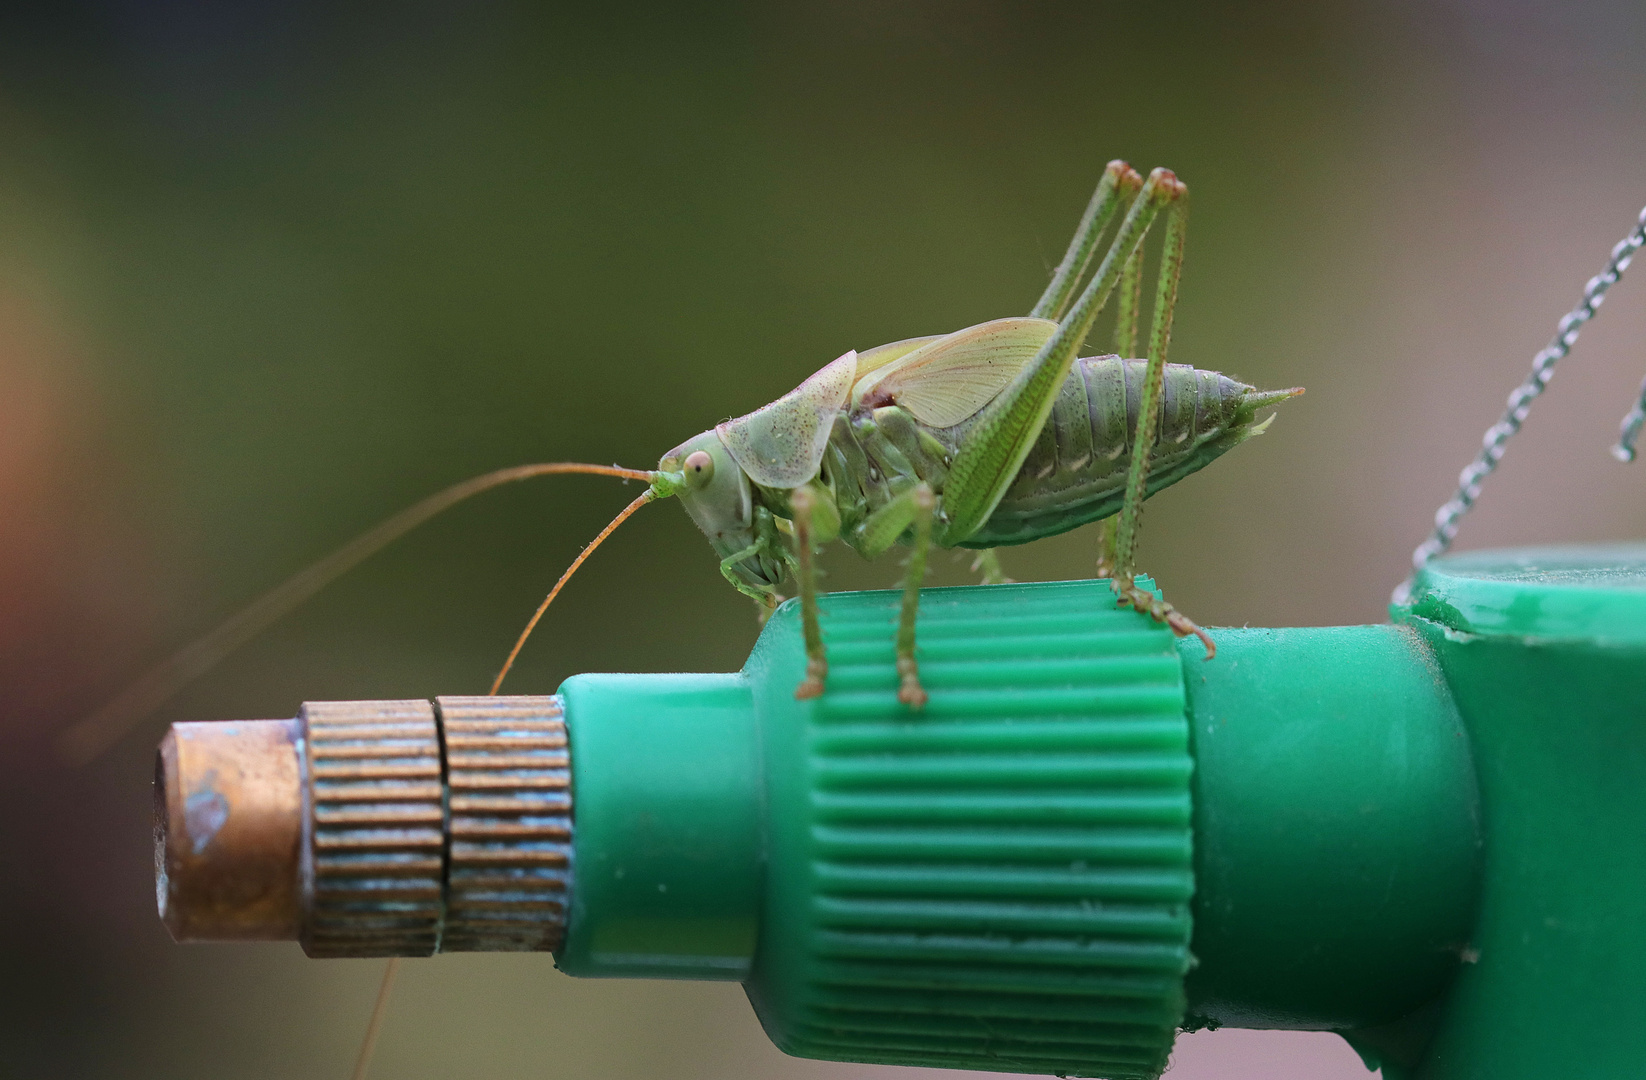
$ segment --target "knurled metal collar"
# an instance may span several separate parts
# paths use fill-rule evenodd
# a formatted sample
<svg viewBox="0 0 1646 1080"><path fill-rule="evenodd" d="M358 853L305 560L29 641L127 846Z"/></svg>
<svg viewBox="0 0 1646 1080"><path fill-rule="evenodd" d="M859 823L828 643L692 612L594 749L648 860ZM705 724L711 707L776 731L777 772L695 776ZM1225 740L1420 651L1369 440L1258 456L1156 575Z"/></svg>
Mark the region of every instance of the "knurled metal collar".
<svg viewBox="0 0 1646 1080"><path fill-rule="evenodd" d="M559 696L537 697L440 697L436 703L444 728L449 796L449 834L446 927L440 951L553 951L561 946L566 920L572 833L570 775L567 735Z"/></svg>
<svg viewBox="0 0 1646 1080"><path fill-rule="evenodd" d="M303 855L306 909L301 941L313 957L422 956L455 951L553 951L563 942L570 880L572 821L569 750L559 696L511 697L305 703L299 715L306 752L307 829Z"/></svg>
<svg viewBox="0 0 1646 1080"><path fill-rule="evenodd" d="M441 746L433 707L427 700L306 702L300 713L307 741L309 817L308 914L303 934L303 948L312 957L373 956L427 956L437 951L443 918L444 868L444 819Z"/></svg>

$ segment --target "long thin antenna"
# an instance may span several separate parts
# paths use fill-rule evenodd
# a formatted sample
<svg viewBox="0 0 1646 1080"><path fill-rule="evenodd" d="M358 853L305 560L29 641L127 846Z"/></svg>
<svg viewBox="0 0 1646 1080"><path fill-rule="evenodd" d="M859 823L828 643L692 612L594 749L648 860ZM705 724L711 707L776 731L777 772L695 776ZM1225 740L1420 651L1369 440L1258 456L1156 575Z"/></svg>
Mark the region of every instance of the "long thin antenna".
<svg viewBox="0 0 1646 1080"><path fill-rule="evenodd" d="M612 532L636 511L656 497L651 490L630 503L588 544L558 580L520 635L503 666L491 685L486 696L495 696L521 650L548 607L579 567ZM359 1053L352 1080L365 1080L400 959L396 957L388 960L384 970L376 1002Z"/></svg>
<svg viewBox="0 0 1646 1080"><path fill-rule="evenodd" d="M351 1076L352 1080L365 1080L386 1012L391 990L399 968L400 957L393 957L387 961L367 1029Z"/></svg>
<svg viewBox="0 0 1646 1080"><path fill-rule="evenodd" d="M108 702L63 732L57 743L60 754L72 764L83 764L98 755L182 688L333 581L410 530L465 499L507 483L545 475L591 474L652 482L656 474L650 471L558 461L500 469L453 485L392 516L270 590L205 635L193 641L139 677Z"/></svg>
<svg viewBox="0 0 1646 1080"><path fill-rule="evenodd" d="M1529 377L1509 395L1506 412L1484 435L1480 452L1461 472L1457 491L1436 513L1434 531L1412 553L1413 572L1394 592L1393 599L1398 605L1407 602L1416 572L1450 548L1460 523L1479 497L1484 480L1496 469L1504 454L1506 441L1520 430L1534 401L1545 391L1558 363L1567 356L1585 324L1595 316L1608 290L1620 280L1636 251L1646 244L1646 209L1642 210L1634 229L1613 247L1604 270L1586 283L1580 303L1560 320L1554 338L1534 358ZM1632 459L1631 414L1626 418L1623 436L1613 454L1623 460Z"/></svg>
<svg viewBox="0 0 1646 1080"><path fill-rule="evenodd" d="M497 694L501 685L524 645L549 606L572 576L600 544L619 526L641 507L654 499L653 493L649 490L625 507L583 550L558 580L534 614L520 635L488 691L488 696Z"/></svg>

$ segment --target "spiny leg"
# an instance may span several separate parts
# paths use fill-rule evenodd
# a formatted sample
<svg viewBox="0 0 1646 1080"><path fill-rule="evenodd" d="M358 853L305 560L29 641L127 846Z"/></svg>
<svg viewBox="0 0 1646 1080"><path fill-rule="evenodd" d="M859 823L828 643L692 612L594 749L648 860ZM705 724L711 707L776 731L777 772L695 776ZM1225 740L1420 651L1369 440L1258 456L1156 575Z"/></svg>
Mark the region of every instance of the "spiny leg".
<svg viewBox="0 0 1646 1080"><path fill-rule="evenodd" d="M943 509L938 521L937 543L956 547L985 523L1016 476L1044 426L1079 349L1123 272L1124 266L1142 242L1154 220L1169 201L1166 183L1177 183L1168 171L1155 169L1121 221L1103 259L1075 303L1037 354L980 413L951 464L943 492Z"/></svg>
<svg viewBox="0 0 1646 1080"><path fill-rule="evenodd" d="M1137 330L1141 296L1143 251L1141 244L1126 262L1117 289L1117 307L1113 349L1116 354L1123 359L1134 357L1137 349Z"/></svg>
<svg viewBox="0 0 1646 1080"><path fill-rule="evenodd" d="M781 604L784 598L775 591L767 595L755 598L757 626L763 628L769 620L771 616Z"/></svg>
<svg viewBox="0 0 1646 1080"><path fill-rule="evenodd" d="M1133 357L1137 348L1137 330L1141 297L1143 250L1140 244L1126 262L1116 289L1118 295L1113 345L1113 352L1123 359ZM1116 571L1116 517L1112 515L1100 522L1099 549L1096 572L1098 578L1114 578Z"/></svg>
<svg viewBox="0 0 1646 1080"><path fill-rule="evenodd" d="M1131 203L1144 181L1128 163L1116 159L1108 164L1062 259L1045 291L1031 312L1031 316L1056 320L1061 319L1070 300L1097 252L1097 243L1120 206Z"/></svg>
<svg viewBox="0 0 1646 1080"><path fill-rule="evenodd" d="M1122 359L1135 357L1137 350L1138 327L1141 299L1143 249L1140 244L1127 261L1116 289L1118 298L1114 333L1113 350ZM1113 579L1117 572L1116 530L1118 519L1113 515L1100 522L1099 553L1096 568L1097 577Z"/></svg>
<svg viewBox="0 0 1646 1080"><path fill-rule="evenodd" d="M802 700L817 697L823 693L828 670L825 647L821 636L814 563L812 514L814 507L813 495L803 486L793 492L790 500L793 513L795 547L798 559L796 574L801 602L803 637L807 659L806 676L795 691L795 698Z"/></svg>
<svg viewBox="0 0 1646 1080"><path fill-rule="evenodd" d="M1161 391L1186 234L1187 188L1169 172L1164 185L1167 226L1153 308L1144 381L1140 394L1139 410L1123 504L1115 523L1114 556L1117 584L1120 578L1130 579L1134 572L1136 539L1152 449L1158 431Z"/></svg>
<svg viewBox="0 0 1646 1080"><path fill-rule="evenodd" d="M1143 249L1140 244L1127 261L1116 289L1118 295L1113 347L1114 352L1123 359L1135 357L1137 350L1138 327L1141 299ZM1096 568L1097 577L1113 579L1117 576L1117 517L1112 515L1100 522L1099 553Z"/></svg>
<svg viewBox="0 0 1646 1080"><path fill-rule="evenodd" d="M914 547L909 562L896 646L897 666L901 679L899 700L916 708L924 704L928 697L920 686L914 654L915 628L920 586L924 577L928 551L931 544L937 500L930 486L922 482L900 492L856 527L853 546L867 558L872 559L890 550L905 533L913 531Z"/></svg>
<svg viewBox="0 0 1646 1080"><path fill-rule="evenodd" d="M995 548L979 550L971 565L971 570L982 574L982 584L990 585L1011 583L1014 579L1007 577Z"/></svg>
<svg viewBox="0 0 1646 1080"><path fill-rule="evenodd" d="M719 565L721 574L732 586L755 602L759 608L764 609L768 614L783 600L773 588L760 589L746 583L736 574L734 567L745 559L759 556L766 548L765 544L757 542L721 560Z"/></svg>
<svg viewBox="0 0 1646 1080"><path fill-rule="evenodd" d="M1187 188L1172 173L1157 169L1150 177L1151 188L1159 175L1163 177L1159 186L1167 215L1166 234L1155 296L1145 379L1140 398L1138 419L1124 501L1114 529L1114 571L1110 586L1121 604L1127 604L1170 626L1180 636L1196 634L1206 647L1208 660L1215 654L1215 645L1204 631L1166 602L1137 586L1134 579L1137 530L1146 493L1149 459L1158 429L1163 378L1184 248L1188 202Z"/></svg>
<svg viewBox="0 0 1646 1080"><path fill-rule="evenodd" d="M1096 569L1097 578L1114 578L1116 571L1116 554L1115 547L1117 518L1113 515L1099 522L1099 554Z"/></svg>
<svg viewBox="0 0 1646 1080"><path fill-rule="evenodd" d="M933 515L936 499L930 487L923 482L912 489L911 498L914 506L913 547L908 563L896 645L896 665L900 678L899 701L912 708L919 709L927 703L929 697L920 683L915 655L916 625L920 591L923 582L931 540Z"/></svg>

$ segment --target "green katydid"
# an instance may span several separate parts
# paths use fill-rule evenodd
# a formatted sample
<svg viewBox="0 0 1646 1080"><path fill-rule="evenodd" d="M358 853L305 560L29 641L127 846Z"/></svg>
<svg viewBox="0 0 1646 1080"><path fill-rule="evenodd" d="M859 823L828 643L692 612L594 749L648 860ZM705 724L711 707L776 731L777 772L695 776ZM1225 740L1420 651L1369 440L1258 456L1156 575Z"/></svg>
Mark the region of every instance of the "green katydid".
<svg viewBox="0 0 1646 1080"><path fill-rule="evenodd" d="M1145 182L1126 163L1111 162L1054 277L1029 317L999 319L938 337L916 338L841 356L776 402L684 442L662 458L649 497L677 496L722 558L721 570L733 585L766 604L789 571L797 578L809 664L797 696L813 697L824 691L828 663L820 629L812 548L839 539L870 560L901 542L912 546L897 642L901 702L918 709L928 698L919 681L914 638L919 594L929 546L985 549L1028 542L1119 514L1105 532L1101 565L1109 570L1117 599L1204 641L1210 657L1215 646L1193 622L1134 582L1135 542L1142 500L1266 428L1255 412L1302 391L1262 392L1214 372L1165 363L1187 224L1187 189L1171 172L1157 168ZM1165 238L1146 360L1121 359L1135 350L1143 240L1159 215L1166 214ZM1117 285L1121 293L1115 356L1076 359L1094 320ZM1074 298L1112 218L1130 203L1090 281ZM790 546L779 523L787 520L795 542Z"/></svg>
<svg viewBox="0 0 1646 1080"><path fill-rule="evenodd" d="M797 695L812 697L825 690L827 662L819 619L814 547L839 539L870 560L901 544L912 547L896 644L902 702L917 709L928 699L919 682L915 633L919 591L930 546L978 549L987 578L1000 578L994 550L1103 521L1099 572L1109 574L1118 603L1143 610L1181 635L1199 634L1211 656L1213 643L1191 620L1134 583L1135 546L1142 501L1268 427L1255 413L1299 393L1302 389L1262 392L1219 373L1166 363L1188 211L1187 187L1166 169L1155 169L1146 180L1123 161L1110 162L1052 279L1029 316L994 320L944 335L914 338L838 357L778 401L687 440L664 455L655 471L566 463L519 466L472 478L403 511L265 595L217 629L184 648L64 735L70 757L88 758L186 682L370 554L457 501L506 482L545 474L590 473L646 480L649 486L586 547L540 605L491 686L495 692L545 610L595 547L643 504L676 496L719 554L724 577L767 609L778 601L777 587L791 574L797 579L809 665ZM1145 359L1122 359L1136 353L1144 239L1163 214L1165 232ZM1098 314L1118 289L1114 356L1077 357Z"/></svg>

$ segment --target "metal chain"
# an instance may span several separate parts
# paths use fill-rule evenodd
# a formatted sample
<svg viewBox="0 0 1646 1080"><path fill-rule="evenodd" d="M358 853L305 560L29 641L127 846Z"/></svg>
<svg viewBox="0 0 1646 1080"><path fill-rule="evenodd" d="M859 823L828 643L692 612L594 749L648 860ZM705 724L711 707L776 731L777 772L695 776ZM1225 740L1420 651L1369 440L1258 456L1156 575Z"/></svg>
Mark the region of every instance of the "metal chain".
<svg viewBox="0 0 1646 1080"><path fill-rule="evenodd" d="M1637 401L1622 421L1619 442L1612 449L1613 456L1624 462L1632 462L1636 456L1636 442L1642 430L1646 425L1646 381L1643 381Z"/></svg>
<svg viewBox="0 0 1646 1080"><path fill-rule="evenodd" d="M1613 247L1605 269L1586 283L1580 304L1560 320L1554 339L1534 357L1530 376L1508 396L1506 413L1484 435L1480 452L1459 476L1459 489L1435 514L1435 529L1413 552L1414 574L1451 546L1461 520L1478 498L1484 481L1496 468L1504 455L1506 441L1520 430L1534 401L1545 391L1559 361L1566 357L1585 323L1592 319L1608 291L1621 278L1636 251L1646 244L1646 209L1642 210L1634 229ZM1632 460L1634 438L1646 421L1646 386L1642 386L1642 402L1626 417L1622 440L1612 452L1623 460ZM1395 590L1394 602L1406 603L1414 577L1409 577Z"/></svg>

